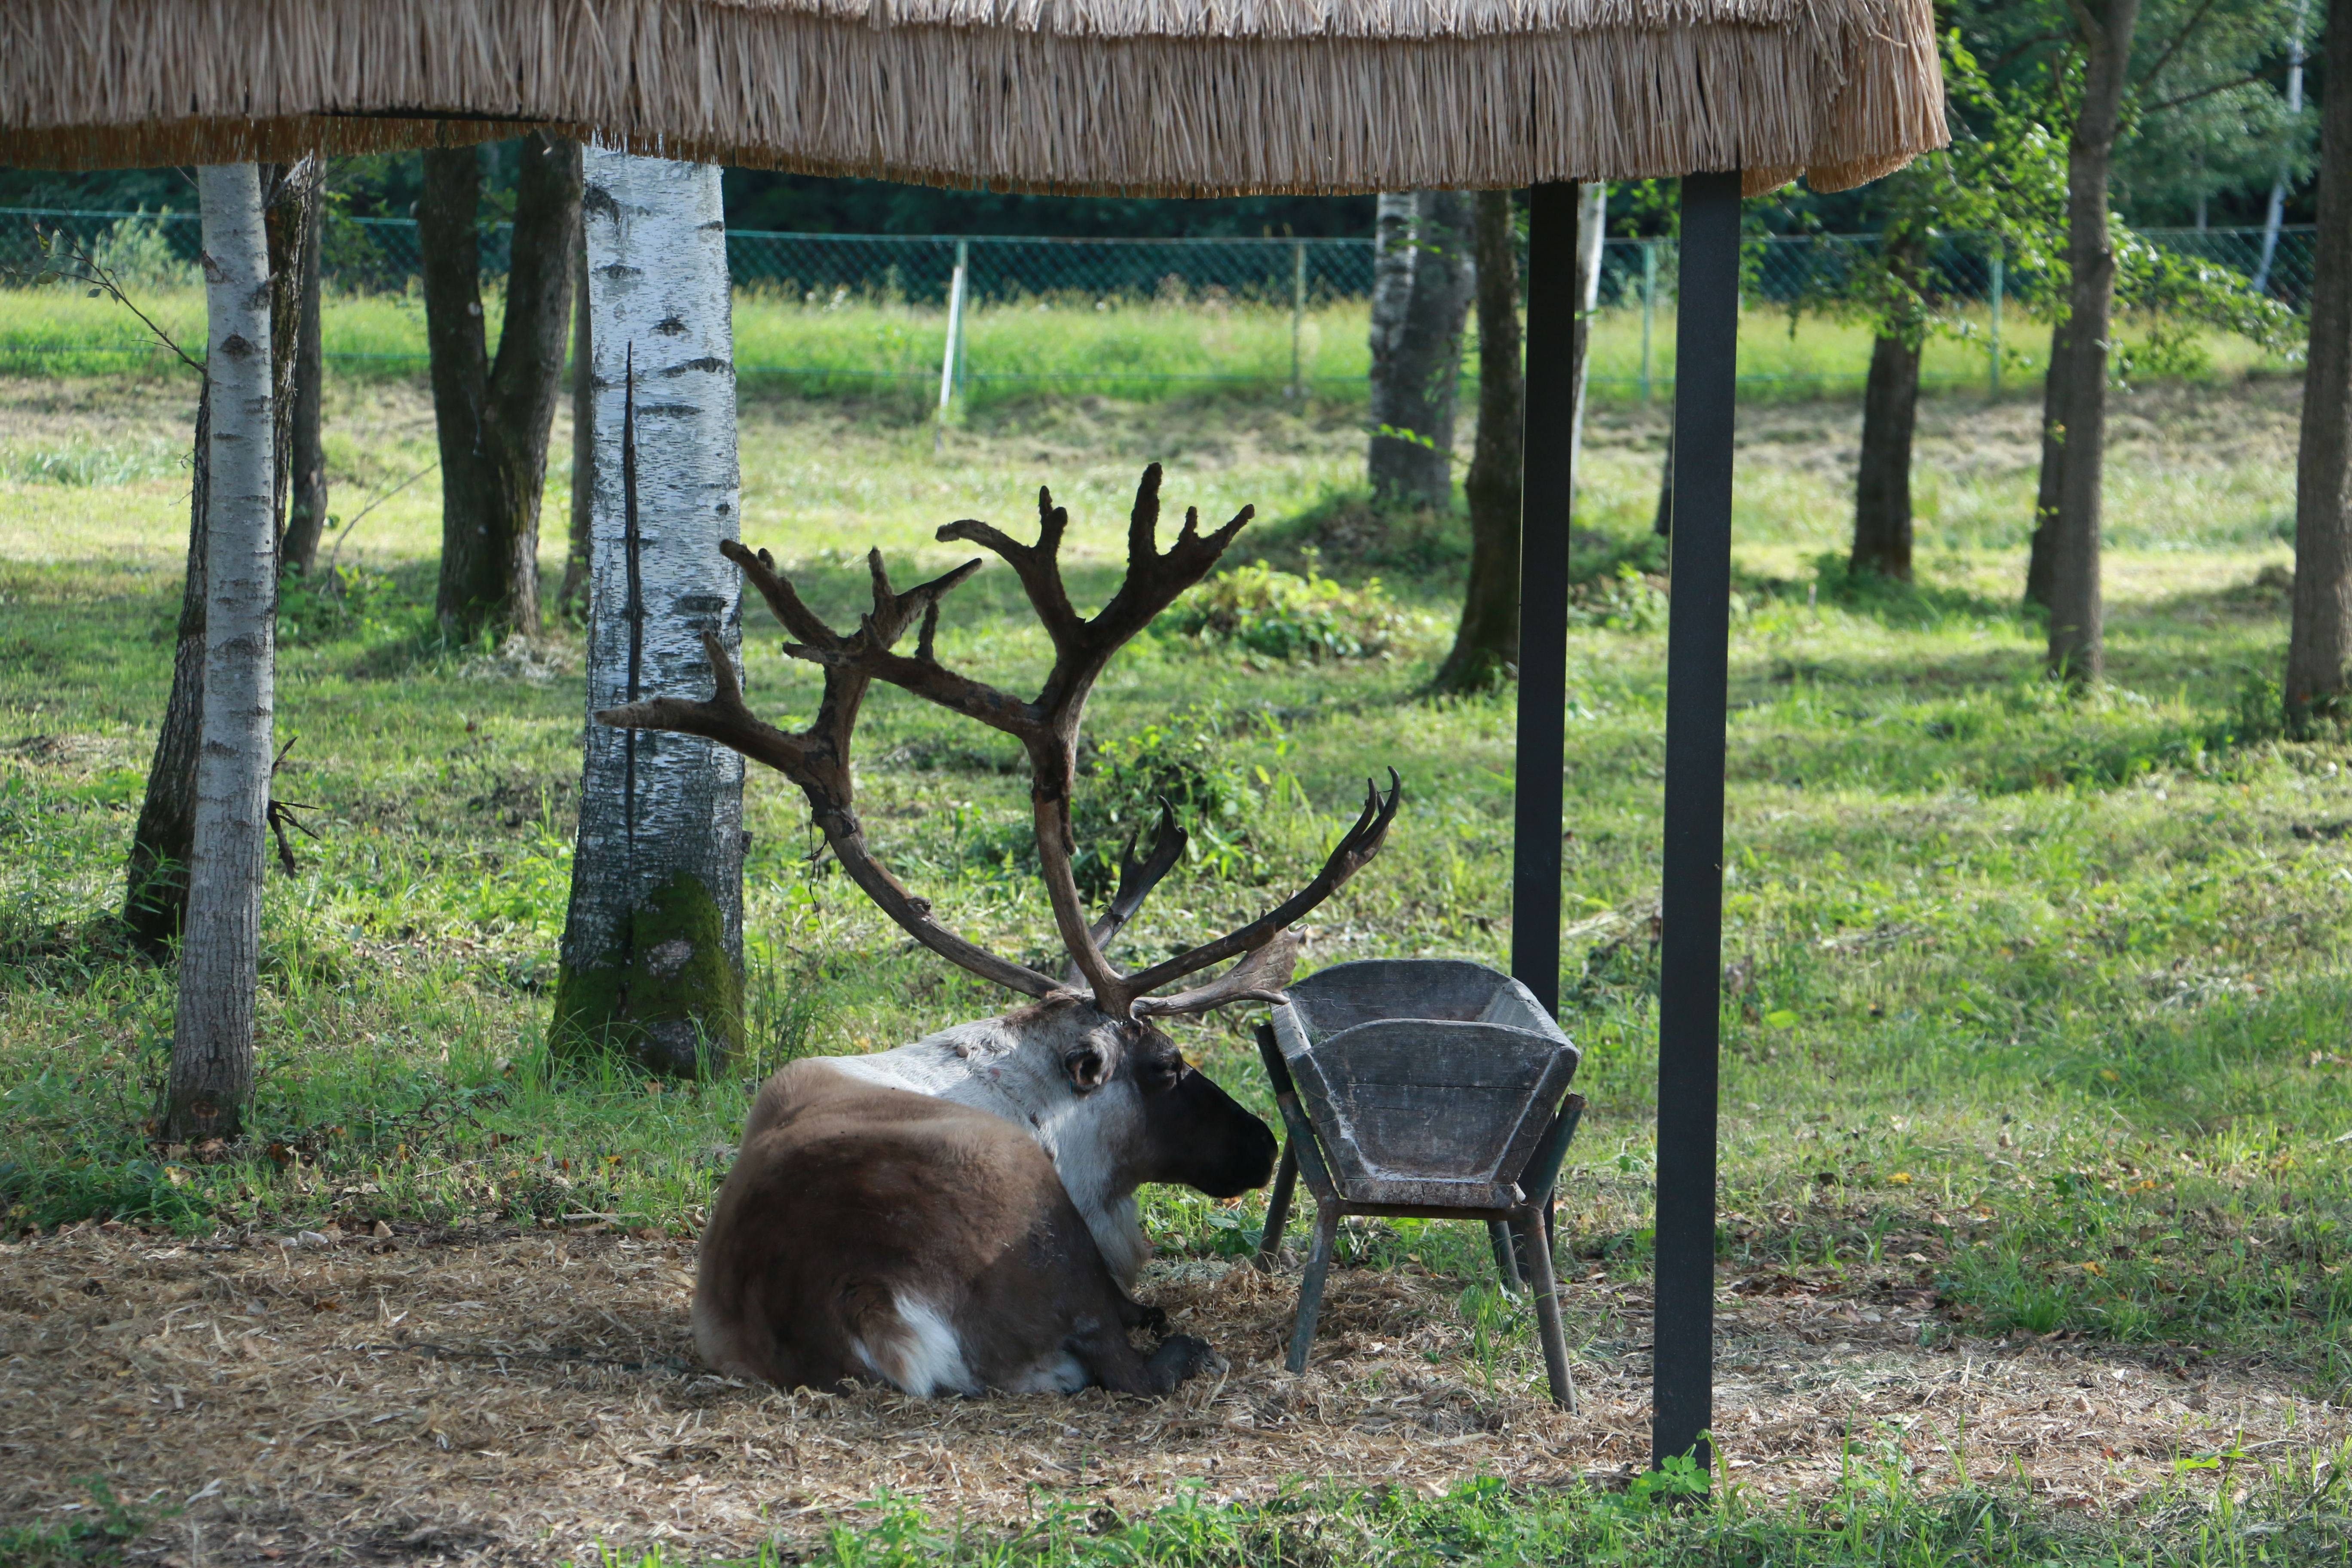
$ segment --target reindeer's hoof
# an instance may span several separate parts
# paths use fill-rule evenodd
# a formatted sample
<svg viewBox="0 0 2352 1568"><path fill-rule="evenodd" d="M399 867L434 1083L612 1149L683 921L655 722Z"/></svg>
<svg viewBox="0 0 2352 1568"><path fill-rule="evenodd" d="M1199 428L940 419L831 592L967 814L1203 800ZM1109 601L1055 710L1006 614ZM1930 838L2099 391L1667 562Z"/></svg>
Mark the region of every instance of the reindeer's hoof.
<svg viewBox="0 0 2352 1568"><path fill-rule="evenodd" d="M1166 1337L1149 1359L1148 1364L1152 1375L1154 1385L1162 1392L1172 1389L1187 1378L1222 1364L1221 1359L1210 1345L1194 1336L1178 1334Z"/></svg>

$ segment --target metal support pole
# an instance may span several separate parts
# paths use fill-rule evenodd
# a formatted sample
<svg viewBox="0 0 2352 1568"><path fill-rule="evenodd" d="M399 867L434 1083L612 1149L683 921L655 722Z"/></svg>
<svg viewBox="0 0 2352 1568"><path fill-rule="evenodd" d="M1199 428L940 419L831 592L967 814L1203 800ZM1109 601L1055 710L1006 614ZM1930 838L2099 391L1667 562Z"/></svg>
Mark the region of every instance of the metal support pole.
<svg viewBox="0 0 2352 1568"><path fill-rule="evenodd" d="M1537 184L1530 191L1523 458L1523 492L1512 908L1512 973L1555 1016L1559 998L1567 616L1575 407L1573 353L1580 301L1577 282L1579 186L1572 182Z"/></svg>
<svg viewBox="0 0 2352 1568"><path fill-rule="evenodd" d="M2004 288L2004 258L1997 253L1990 260L1989 385L1990 397L1998 398L2001 389L2001 320Z"/></svg>
<svg viewBox="0 0 2352 1568"><path fill-rule="evenodd" d="M1642 401L1646 404L1653 400L1654 390L1653 365L1653 335L1657 279L1656 241L1645 240L1641 243L1643 257L1641 362L1640 384Z"/></svg>
<svg viewBox="0 0 2352 1568"><path fill-rule="evenodd" d="M1293 241L1293 277L1291 326L1292 363L1290 384L1290 395L1295 402L1303 399L1302 335L1304 309L1306 298L1306 254L1303 242Z"/></svg>
<svg viewBox="0 0 2352 1568"><path fill-rule="evenodd" d="M1734 172L1687 175L1683 181L1675 410L1675 479L1667 686L1662 912L1654 1346L1654 1463L1700 1448L1700 1434L1711 1427L1723 842L1736 349L1739 300L1740 175Z"/></svg>

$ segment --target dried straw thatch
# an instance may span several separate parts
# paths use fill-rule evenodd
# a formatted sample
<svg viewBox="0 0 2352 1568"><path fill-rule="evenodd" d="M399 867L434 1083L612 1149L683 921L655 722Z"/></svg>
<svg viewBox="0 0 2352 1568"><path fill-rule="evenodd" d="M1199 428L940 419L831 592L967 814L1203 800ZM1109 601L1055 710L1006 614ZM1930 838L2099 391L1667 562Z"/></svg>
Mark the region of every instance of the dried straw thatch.
<svg viewBox="0 0 2352 1568"><path fill-rule="evenodd" d="M1184 195L1489 187L1570 178L1618 180L1740 166L1756 190L1802 174L1826 190L1874 178L1946 140L1929 0L12 0L0 10L0 162L70 166L157 164L482 141L542 123L647 153L823 173L1077 193Z"/></svg>

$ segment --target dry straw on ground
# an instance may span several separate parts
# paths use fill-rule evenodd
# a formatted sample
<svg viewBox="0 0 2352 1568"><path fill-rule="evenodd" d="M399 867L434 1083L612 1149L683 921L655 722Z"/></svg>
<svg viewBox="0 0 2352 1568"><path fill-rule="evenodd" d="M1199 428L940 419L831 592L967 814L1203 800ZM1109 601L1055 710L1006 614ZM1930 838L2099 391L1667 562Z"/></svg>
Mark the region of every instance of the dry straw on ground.
<svg viewBox="0 0 2352 1568"><path fill-rule="evenodd" d="M1521 1352L1483 1373L1461 1327L1454 1285L1414 1271L1337 1271L1310 1372L1294 1378L1279 1367L1296 1278L1220 1262L1156 1267L1144 1292L1230 1363L1162 1404L1101 1394L918 1403L881 1390L787 1394L710 1376L694 1365L687 1322L691 1245L611 1234L247 1237L199 1243L89 1227L0 1248L0 1521L63 1521L101 1475L121 1500L178 1512L137 1544L132 1559L185 1568L192 1544L206 1566L336 1560L550 1563L664 1542L674 1558L750 1552L762 1539L812 1537L887 1489L970 1526L1013 1525L1055 1498L1130 1515L1197 1481L1212 1500L1264 1499L1292 1481L1436 1490L1479 1473L1531 1488L1623 1472L1646 1452L1646 1300L1638 1288L1591 1279L1569 1282L1584 1413L1562 1415L1538 1397L1540 1373ZM1777 1277L1726 1281L1718 1426L1733 1477L1769 1497L1834 1488L1846 1443L1908 1468L1920 1487L2021 1479L2053 1505L2113 1510L2181 1478L2176 1459L2230 1453L2273 1460L2344 1441L2346 1416L2256 1366L2171 1370L2124 1351L2063 1342L1919 1344L1933 1297L1904 1271L1824 1292ZM2227 1483L2227 1465L2189 1471L2192 1484Z"/></svg>

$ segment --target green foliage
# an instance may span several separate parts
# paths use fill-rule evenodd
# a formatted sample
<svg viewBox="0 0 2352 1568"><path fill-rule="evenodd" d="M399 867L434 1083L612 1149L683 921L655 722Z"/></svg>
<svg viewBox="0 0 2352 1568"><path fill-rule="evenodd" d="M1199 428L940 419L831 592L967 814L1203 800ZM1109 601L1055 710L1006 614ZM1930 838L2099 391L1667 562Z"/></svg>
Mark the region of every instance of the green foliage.
<svg viewBox="0 0 2352 1568"><path fill-rule="evenodd" d="M123 1563L127 1550L155 1522L142 1510L124 1506L103 1476L94 1476L80 1483L93 1500L60 1520L15 1524L0 1524L0 1568L98 1568Z"/></svg>
<svg viewBox="0 0 2352 1568"><path fill-rule="evenodd" d="M1184 710L1096 744L1087 763L1072 817L1080 849L1073 864L1082 889L1091 900L1107 899L1115 887L1122 847L1134 840L1147 852L1163 803L1188 834L1187 860L1194 874L1225 879L1259 879L1269 869L1250 829L1253 816L1278 779L1264 763L1244 764L1230 734L1234 728L1264 748L1277 765L1288 748L1279 722L1263 709L1234 714L1219 703Z"/></svg>
<svg viewBox="0 0 2352 1568"><path fill-rule="evenodd" d="M1162 635L1199 638L1211 644L1275 659L1351 659L1390 656L1405 617L1376 575L1353 587L1321 574L1318 563L1310 557L1302 576L1254 562L1221 572L1188 592L1161 619Z"/></svg>

